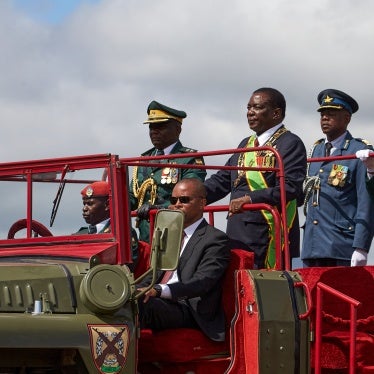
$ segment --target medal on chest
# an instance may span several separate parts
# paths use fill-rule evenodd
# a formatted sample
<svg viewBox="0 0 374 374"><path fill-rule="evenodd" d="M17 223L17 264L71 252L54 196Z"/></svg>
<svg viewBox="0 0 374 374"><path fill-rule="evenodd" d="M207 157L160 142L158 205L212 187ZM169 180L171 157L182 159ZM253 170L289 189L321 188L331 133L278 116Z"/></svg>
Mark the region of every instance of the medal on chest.
<svg viewBox="0 0 374 374"><path fill-rule="evenodd" d="M265 168L274 168L275 166L275 157L273 152L269 151L263 151L261 152L257 152L256 158L256 162L257 166ZM260 171L264 173L268 171L265 170L262 170Z"/></svg>
<svg viewBox="0 0 374 374"><path fill-rule="evenodd" d="M343 187L345 184L348 172L348 166L333 164L328 179L328 184L333 186L336 187Z"/></svg>
<svg viewBox="0 0 374 374"><path fill-rule="evenodd" d="M162 169L161 176L160 180L161 184L176 184L178 181L178 169L170 167L164 167L166 168Z"/></svg>

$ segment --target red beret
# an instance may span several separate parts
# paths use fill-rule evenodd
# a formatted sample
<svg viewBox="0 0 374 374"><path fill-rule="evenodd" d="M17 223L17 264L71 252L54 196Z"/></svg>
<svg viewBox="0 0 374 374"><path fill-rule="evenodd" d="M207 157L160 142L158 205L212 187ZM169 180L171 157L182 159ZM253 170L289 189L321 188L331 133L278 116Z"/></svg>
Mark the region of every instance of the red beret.
<svg viewBox="0 0 374 374"><path fill-rule="evenodd" d="M88 185L81 191L82 196L91 198L92 197L104 197L109 195L109 186L108 182L103 181L99 181Z"/></svg>

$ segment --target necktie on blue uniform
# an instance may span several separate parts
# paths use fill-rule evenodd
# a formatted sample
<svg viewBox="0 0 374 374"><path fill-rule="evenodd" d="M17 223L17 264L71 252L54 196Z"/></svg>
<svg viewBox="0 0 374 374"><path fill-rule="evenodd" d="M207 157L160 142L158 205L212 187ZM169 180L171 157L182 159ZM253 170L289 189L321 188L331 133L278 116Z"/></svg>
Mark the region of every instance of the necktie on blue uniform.
<svg viewBox="0 0 374 374"><path fill-rule="evenodd" d="M333 147L331 143L330 142L326 142L325 145L325 157L329 157L331 152L332 147Z"/></svg>

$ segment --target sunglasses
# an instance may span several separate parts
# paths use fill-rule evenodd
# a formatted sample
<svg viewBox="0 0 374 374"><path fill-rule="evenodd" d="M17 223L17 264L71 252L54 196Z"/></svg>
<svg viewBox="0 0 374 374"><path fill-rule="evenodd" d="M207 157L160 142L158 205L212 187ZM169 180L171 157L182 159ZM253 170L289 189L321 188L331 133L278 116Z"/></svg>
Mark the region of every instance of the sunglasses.
<svg viewBox="0 0 374 374"><path fill-rule="evenodd" d="M174 205L178 202L178 200L183 204L187 204L191 202L194 198L203 198L201 197L180 196L178 197L171 196L170 198L170 202L173 206Z"/></svg>

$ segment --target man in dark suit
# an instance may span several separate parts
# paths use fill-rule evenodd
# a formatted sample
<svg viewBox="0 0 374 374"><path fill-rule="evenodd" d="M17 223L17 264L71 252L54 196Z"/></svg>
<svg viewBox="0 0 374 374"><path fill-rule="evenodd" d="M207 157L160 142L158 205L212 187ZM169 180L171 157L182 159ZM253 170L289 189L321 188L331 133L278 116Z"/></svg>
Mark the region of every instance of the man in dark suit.
<svg viewBox="0 0 374 374"><path fill-rule="evenodd" d="M140 240L149 242L149 210L155 208L164 208L168 207L170 203L169 198L174 187L179 180L186 178L198 178L204 181L207 172L203 169L175 168L171 165L168 167L158 167L155 161L155 167L134 167L130 189L130 202L132 211L137 209L139 234ZM204 160L200 157L192 157L188 154L197 150L183 146L179 139L182 129L182 125L183 119L188 115L183 111L177 110L164 105L156 101L152 101L149 105L147 111L148 117L144 124L148 124L149 128L149 137L154 147L143 153L142 156L153 156L175 154L186 154L184 158L169 159L163 161L172 164L204 165Z"/></svg>
<svg viewBox="0 0 374 374"><path fill-rule="evenodd" d="M146 293L144 298L140 303L140 323L142 328L151 328L157 330L186 327L200 329L211 339L215 341L223 341L225 337L224 313L221 305L222 283L223 276L229 262L230 254L228 246L228 239L225 233L209 225L203 217L203 210L206 203L206 193L203 183L197 178L188 178L177 183L172 192L170 208L183 211L185 215L184 228L184 238L181 250L180 260L177 269L170 275L169 279L165 279L165 273L159 274L158 283ZM149 277L140 285L140 289L150 283Z"/></svg>
<svg viewBox="0 0 374 374"><path fill-rule="evenodd" d="M247 249L254 252L256 268L274 268L276 264L274 237L275 231L272 215L265 211L242 211L243 204L258 203L264 203L274 206L280 207L280 192L279 179L273 171L220 170L204 182L207 192L207 204L212 203L230 194L230 208L227 224L227 233L235 247ZM306 173L306 149L300 138L286 129L282 122L285 117L286 102L282 94L273 88L261 88L253 92L247 106L247 118L250 129L256 133L242 140L237 148L243 148L259 146L270 146L278 151L283 160L285 176L289 241L291 257L298 257L300 237L297 207L301 202L302 194L302 186ZM237 153L231 156L225 165L243 167L255 166L264 167L279 167L272 151Z"/></svg>

